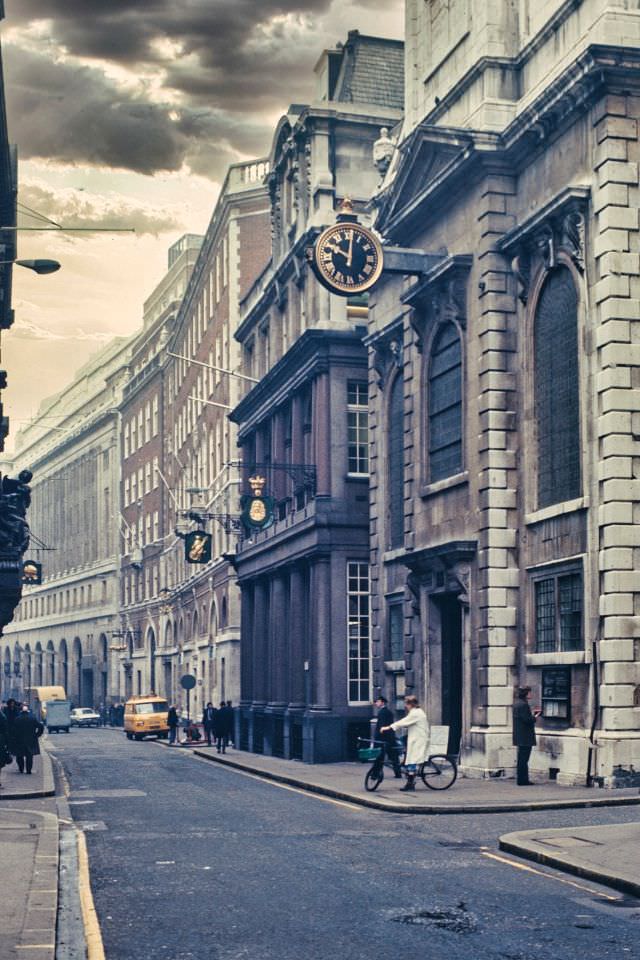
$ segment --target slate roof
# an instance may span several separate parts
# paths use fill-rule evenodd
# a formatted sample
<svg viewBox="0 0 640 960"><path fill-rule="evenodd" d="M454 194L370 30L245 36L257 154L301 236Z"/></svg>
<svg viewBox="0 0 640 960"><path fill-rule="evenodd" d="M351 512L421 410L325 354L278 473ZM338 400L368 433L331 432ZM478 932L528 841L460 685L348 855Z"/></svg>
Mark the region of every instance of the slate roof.
<svg viewBox="0 0 640 960"><path fill-rule="evenodd" d="M334 101L373 104L401 110L404 104L404 44L400 41L362 35L356 30L349 32L347 43L344 45L342 62L332 98Z"/></svg>

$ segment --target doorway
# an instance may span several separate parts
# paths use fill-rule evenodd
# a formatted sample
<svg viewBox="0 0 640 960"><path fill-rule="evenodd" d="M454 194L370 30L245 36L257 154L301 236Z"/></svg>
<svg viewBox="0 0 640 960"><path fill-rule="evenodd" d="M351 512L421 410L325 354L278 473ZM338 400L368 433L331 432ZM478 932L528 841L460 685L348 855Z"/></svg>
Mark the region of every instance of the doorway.
<svg viewBox="0 0 640 960"><path fill-rule="evenodd" d="M441 667L440 695L441 699L441 724L449 726L448 754L455 755L459 754L462 732L463 699L462 640L462 608L457 594L449 593L433 598L437 603L440 613Z"/></svg>

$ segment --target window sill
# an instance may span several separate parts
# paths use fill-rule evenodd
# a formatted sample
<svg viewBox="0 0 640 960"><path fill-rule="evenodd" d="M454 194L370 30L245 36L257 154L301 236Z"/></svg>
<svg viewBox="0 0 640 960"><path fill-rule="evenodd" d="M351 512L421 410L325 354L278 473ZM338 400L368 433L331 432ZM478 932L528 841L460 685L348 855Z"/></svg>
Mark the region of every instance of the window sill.
<svg viewBox="0 0 640 960"><path fill-rule="evenodd" d="M537 523L563 515L575 512L589 507L589 497L580 497L544 508L534 512L525 515L525 525L531 525Z"/></svg>
<svg viewBox="0 0 640 960"><path fill-rule="evenodd" d="M581 664L586 663L586 656L585 651L561 651L556 652L532 653L527 653L525 657L526 665L534 667L539 666L545 666Z"/></svg>
<svg viewBox="0 0 640 960"><path fill-rule="evenodd" d="M346 476L346 481L352 481L369 482L370 478L370 473L354 473L348 472Z"/></svg>
<svg viewBox="0 0 640 960"><path fill-rule="evenodd" d="M422 485L420 492L420 496L424 498L435 495L452 488L468 483L469 476L468 471L464 471L436 482Z"/></svg>

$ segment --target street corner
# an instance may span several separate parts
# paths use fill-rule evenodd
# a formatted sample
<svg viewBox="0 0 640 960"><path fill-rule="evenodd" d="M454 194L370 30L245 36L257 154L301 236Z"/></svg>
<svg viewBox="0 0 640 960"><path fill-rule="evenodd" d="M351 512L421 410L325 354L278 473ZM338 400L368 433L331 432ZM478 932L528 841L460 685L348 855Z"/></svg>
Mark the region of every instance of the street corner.
<svg viewBox="0 0 640 960"><path fill-rule="evenodd" d="M549 866L580 877L600 883L636 897L640 897L640 870L637 853L640 843L640 824L633 823L551 829L540 829L508 833L499 837L499 849L525 859Z"/></svg>

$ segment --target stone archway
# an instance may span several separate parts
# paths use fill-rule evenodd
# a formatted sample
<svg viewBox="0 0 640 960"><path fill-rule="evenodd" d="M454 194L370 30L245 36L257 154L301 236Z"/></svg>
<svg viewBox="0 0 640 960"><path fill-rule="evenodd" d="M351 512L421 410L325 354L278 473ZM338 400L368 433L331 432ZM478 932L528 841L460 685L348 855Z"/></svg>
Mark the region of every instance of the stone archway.
<svg viewBox="0 0 640 960"><path fill-rule="evenodd" d="M152 627L149 627L147 631L146 641L145 645L148 650L149 656L149 692L153 693L157 693L156 680L156 642L155 633Z"/></svg>
<svg viewBox="0 0 640 960"><path fill-rule="evenodd" d="M56 658L54 645L52 640L49 640L46 647L45 666L45 686L52 686L56 685Z"/></svg>
<svg viewBox="0 0 640 960"><path fill-rule="evenodd" d="M68 652L66 639L62 638L60 642L58 654L58 682L64 689L68 697L69 670Z"/></svg>
<svg viewBox="0 0 640 960"><path fill-rule="evenodd" d="M44 686L44 675L43 652L41 642L37 641L35 649L34 680L34 686Z"/></svg>
<svg viewBox="0 0 640 960"><path fill-rule="evenodd" d="M3 664L3 681L2 685L3 693L3 698L6 699L11 696L12 675L11 654L10 647L6 646L4 651Z"/></svg>
<svg viewBox="0 0 640 960"><path fill-rule="evenodd" d="M70 687L69 696L75 706L82 706L82 644L79 637L75 637L72 643Z"/></svg>
<svg viewBox="0 0 640 960"><path fill-rule="evenodd" d="M32 686L32 654L30 644L26 643L24 650L23 675L23 683L25 691Z"/></svg>
<svg viewBox="0 0 640 960"><path fill-rule="evenodd" d="M98 673L98 697L99 703L102 707L106 707L108 696L108 663L109 649L108 638L103 632L98 639L97 651L99 660Z"/></svg>

